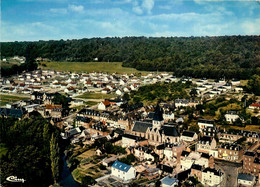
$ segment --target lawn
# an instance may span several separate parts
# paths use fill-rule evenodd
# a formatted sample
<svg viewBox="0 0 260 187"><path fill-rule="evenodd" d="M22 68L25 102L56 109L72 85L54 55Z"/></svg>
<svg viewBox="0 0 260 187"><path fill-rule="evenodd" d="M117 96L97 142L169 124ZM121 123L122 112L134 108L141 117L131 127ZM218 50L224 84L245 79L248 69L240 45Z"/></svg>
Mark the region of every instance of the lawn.
<svg viewBox="0 0 260 187"><path fill-rule="evenodd" d="M116 95L112 94L108 94L96 93L88 92L90 93L85 93L81 95L77 96L77 98L90 99L108 99L116 97ZM93 103L88 103L91 104L95 104Z"/></svg>
<svg viewBox="0 0 260 187"><path fill-rule="evenodd" d="M8 103L12 103L16 101L18 101L29 98L29 96L18 96L3 94L1 92L0 99L0 106L3 106L7 104Z"/></svg>
<svg viewBox="0 0 260 187"><path fill-rule="evenodd" d="M92 101L88 101L84 103L89 106L93 106L97 104L98 104L98 102Z"/></svg>
<svg viewBox="0 0 260 187"><path fill-rule="evenodd" d="M116 73L114 72L121 73L125 73L129 74L134 73L140 73L144 74L149 72L141 71L139 71L133 68L130 68L122 67L122 63L120 62L42 62L40 67L43 69L48 69L64 71L81 72L90 72L92 71L99 72Z"/></svg>

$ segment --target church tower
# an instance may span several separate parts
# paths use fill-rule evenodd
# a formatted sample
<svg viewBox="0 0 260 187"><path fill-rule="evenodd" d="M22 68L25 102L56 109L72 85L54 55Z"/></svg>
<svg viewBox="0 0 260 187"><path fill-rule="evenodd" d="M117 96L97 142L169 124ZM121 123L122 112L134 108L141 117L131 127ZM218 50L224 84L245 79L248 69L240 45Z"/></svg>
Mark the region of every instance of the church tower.
<svg viewBox="0 0 260 187"><path fill-rule="evenodd" d="M155 109L155 113L154 114L152 124L153 122L153 128L159 128L159 130L164 123L163 114L163 113L162 109L158 106L160 105L157 105Z"/></svg>

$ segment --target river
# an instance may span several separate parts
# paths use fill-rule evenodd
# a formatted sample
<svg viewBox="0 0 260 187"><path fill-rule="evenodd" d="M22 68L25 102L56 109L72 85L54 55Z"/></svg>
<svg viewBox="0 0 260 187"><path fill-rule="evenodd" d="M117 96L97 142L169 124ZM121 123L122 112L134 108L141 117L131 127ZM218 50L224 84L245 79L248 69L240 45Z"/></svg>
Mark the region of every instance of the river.
<svg viewBox="0 0 260 187"><path fill-rule="evenodd" d="M76 182L71 174L71 172L70 172L66 162L65 155L64 155L62 159L63 159L63 169L61 175L61 179L59 183L61 186L66 187L77 187L79 186L77 182Z"/></svg>

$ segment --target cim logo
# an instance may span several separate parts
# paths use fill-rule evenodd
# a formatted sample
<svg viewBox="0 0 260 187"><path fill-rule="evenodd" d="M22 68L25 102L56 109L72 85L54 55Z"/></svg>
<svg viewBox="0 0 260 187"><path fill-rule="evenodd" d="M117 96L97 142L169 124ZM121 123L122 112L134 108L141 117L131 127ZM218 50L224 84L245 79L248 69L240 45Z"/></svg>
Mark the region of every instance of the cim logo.
<svg viewBox="0 0 260 187"><path fill-rule="evenodd" d="M21 182L23 183L27 180L21 179L23 178L20 179L16 176L10 176L6 178L7 181L12 182Z"/></svg>

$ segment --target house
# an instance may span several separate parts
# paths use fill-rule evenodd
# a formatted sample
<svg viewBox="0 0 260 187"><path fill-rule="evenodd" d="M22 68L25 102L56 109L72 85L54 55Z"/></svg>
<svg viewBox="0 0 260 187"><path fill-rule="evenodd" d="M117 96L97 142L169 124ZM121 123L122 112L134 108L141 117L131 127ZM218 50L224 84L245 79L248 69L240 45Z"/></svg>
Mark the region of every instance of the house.
<svg viewBox="0 0 260 187"><path fill-rule="evenodd" d="M106 166L107 167L111 166L117 159L115 156L114 157L106 158L105 157L102 161L102 165Z"/></svg>
<svg viewBox="0 0 260 187"><path fill-rule="evenodd" d="M179 183L178 179L171 177L168 175L162 179L161 180L161 186L164 187L174 187L178 186L178 181Z"/></svg>
<svg viewBox="0 0 260 187"><path fill-rule="evenodd" d="M176 108L183 107L188 107L189 105L189 99L175 99L175 106Z"/></svg>
<svg viewBox="0 0 260 187"><path fill-rule="evenodd" d="M130 181L134 179L135 179L136 173L136 172L135 168L129 165L122 163L118 161L115 161L113 165L112 166L111 171L111 175L125 182Z"/></svg>
<svg viewBox="0 0 260 187"><path fill-rule="evenodd" d="M203 130L204 129L208 127L214 127L214 120L200 119L198 121L198 125L200 128L201 133Z"/></svg>
<svg viewBox="0 0 260 187"><path fill-rule="evenodd" d="M195 140L199 137L198 136L195 132L188 131L184 131L181 136L180 139L180 140L190 142Z"/></svg>
<svg viewBox="0 0 260 187"><path fill-rule="evenodd" d="M76 100L72 100L70 103L70 105L75 106L79 106L84 104L84 101L82 100L74 99Z"/></svg>
<svg viewBox="0 0 260 187"><path fill-rule="evenodd" d="M138 145L148 145L148 143L146 139L141 137L129 134L124 134L122 137L122 147L130 147L130 146L134 147Z"/></svg>
<svg viewBox="0 0 260 187"><path fill-rule="evenodd" d="M124 96L124 92L120 89L117 89L115 93L118 95L122 96L123 94Z"/></svg>
<svg viewBox="0 0 260 187"><path fill-rule="evenodd" d="M104 94L108 94L112 91L108 88L103 88L105 89L102 89L101 93Z"/></svg>
<svg viewBox="0 0 260 187"><path fill-rule="evenodd" d="M181 153L186 149L184 145L180 144L162 143L164 144L157 145L155 149L155 153L158 154L160 159L161 159L165 157L166 157L166 160L171 160L168 158L173 157L177 158L180 157Z"/></svg>
<svg viewBox="0 0 260 187"><path fill-rule="evenodd" d="M217 127L212 127L208 126L208 127L202 129L202 132L203 136L210 136L215 137L216 136L218 132Z"/></svg>
<svg viewBox="0 0 260 187"><path fill-rule="evenodd" d="M70 87L64 89L64 92L67 93L73 93L74 92L75 94L76 90L74 87L70 86Z"/></svg>
<svg viewBox="0 0 260 187"><path fill-rule="evenodd" d="M224 173L223 173L219 170L218 170L208 167L209 168L205 168L202 172L202 181L201 179L202 184L212 186L216 186L221 185L219 184L223 181L224 177Z"/></svg>
<svg viewBox="0 0 260 187"><path fill-rule="evenodd" d="M232 123L239 119L241 119L240 116L239 116L237 111L229 111L225 114L225 118L227 122Z"/></svg>
<svg viewBox="0 0 260 187"><path fill-rule="evenodd" d="M61 118L62 116L62 105L46 105L44 112L44 116L49 117L57 118Z"/></svg>
<svg viewBox="0 0 260 187"><path fill-rule="evenodd" d="M243 186L253 187L255 182L255 176L250 174L240 173L238 175L237 182L238 186L242 185Z"/></svg>
<svg viewBox="0 0 260 187"><path fill-rule="evenodd" d="M239 85L240 84L240 80L236 79L232 79L231 82L232 85Z"/></svg>
<svg viewBox="0 0 260 187"><path fill-rule="evenodd" d="M256 174L260 173L260 153L256 152L252 152L248 151L243 155L243 172L248 173L252 173Z"/></svg>
<svg viewBox="0 0 260 187"><path fill-rule="evenodd" d="M254 110L260 110L260 103L254 103L250 105L249 108L249 109Z"/></svg>
<svg viewBox="0 0 260 187"><path fill-rule="evenodd" d="M170 120L174 120L174 112L166 111L165 111L164 110L163 117L166 122Z"/></svg>
<svg viewBox="0 0 260 187"><path fill-rule="evenodd" d="M164 173L168 174L172 174L174 170L174 168L167 165L162 164L158 164L160 165L157 165L157 169L158 168L161 170L160 173L164 172Z"/></svg>
<svg viewBox="0 0 260 187"><path fill-rule="evenodd" d="M107 100L103 101L98 105L98 110L106 110L107 108L108 107L112 104Z"/></svg>
<svg viewBox="0 0 260 187"><path fill-rule="evenodd" d="M134 150L134 155L141 161L147 161L145 160L153 161L155 160L153 151L152 149L145 146L137 146L139 147L135 147Z"/></svg>
<svg viewBox="0 0 260 187"><path fill-rule="evenodd" d="M235 92L243 92L243 87L241 86L236 86L235 88Z"/></svg>
<svg viewBox="0 0 260 187"><path fill-rule="evenodd" d="M243 137L246 137L246 142L249 142L254 143L260 141L260 133L258 132L253 131L249 131L239 130L230 129L227 131L221 132L219 139L220 139L220 142L234 142Z"/></svg>
<svg viewBox="0 0 260 187"><path fill-rule="evenodd" d="M198 142L195 146L196 150L200 152L209 153L210 150L215 149L217 144L215 138L214 138L207 136L203 136Z"/></svg>
<svg viewBox="0 0 260 187"><path fill-rule="evenodd" d="M193 164L191 167L191 175L197 177L200 182L202 179L202 173L203 167L202 166L197 164Z"/></svg>
<svg viewBox="0 0 260 187"><path fill-rule="evenodd" d="M237 161L242 158L243 154L243 150L242 147L236 144L223 143L225 144L221 144L218 149L218 157L225 160L233 161Z"/></svg>
<svg viewBox="0 0 260 187"><path fill-rule="evenodd" d="M194 164L195 160L198 160L200 157L200 153L196 152L192 152L192 153L185 151L183 151L181 155L180 166L181 164L181 170L184 171L190 169L193 164Z"/></svg>

